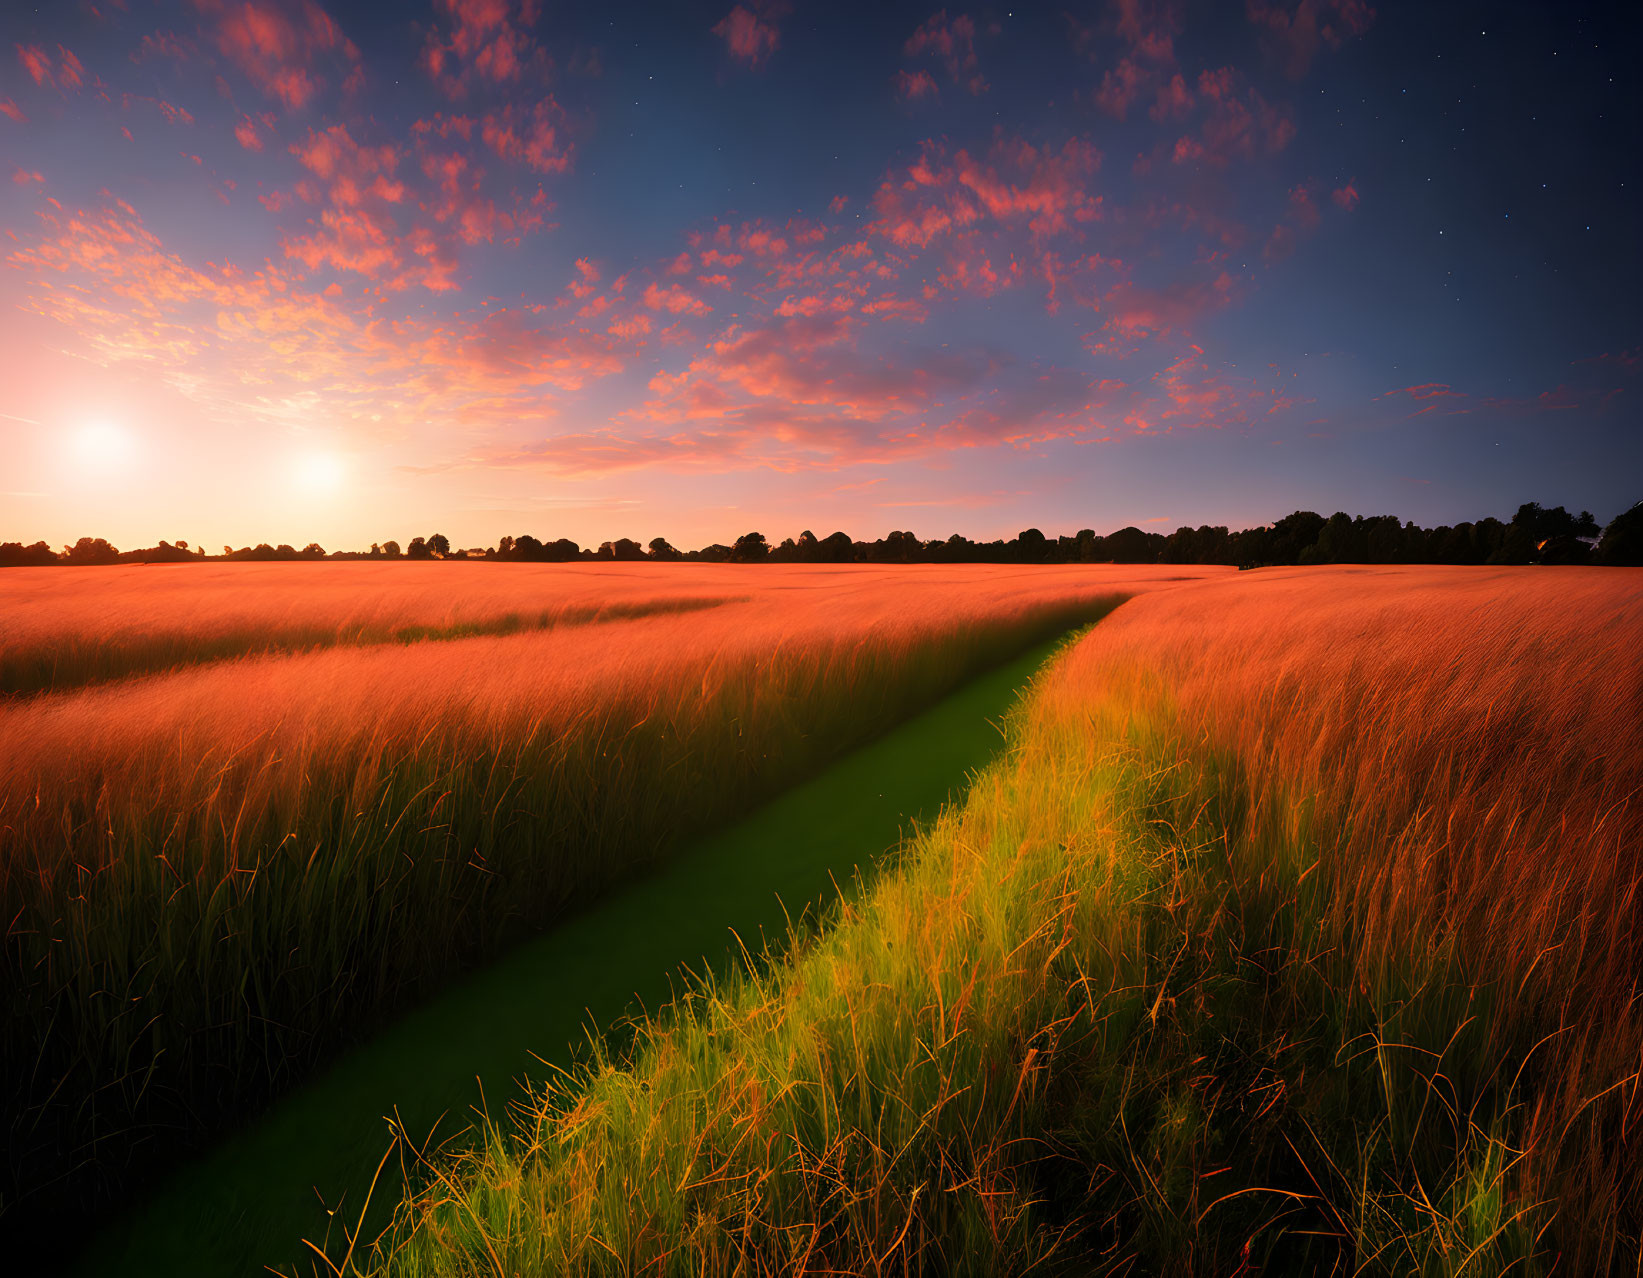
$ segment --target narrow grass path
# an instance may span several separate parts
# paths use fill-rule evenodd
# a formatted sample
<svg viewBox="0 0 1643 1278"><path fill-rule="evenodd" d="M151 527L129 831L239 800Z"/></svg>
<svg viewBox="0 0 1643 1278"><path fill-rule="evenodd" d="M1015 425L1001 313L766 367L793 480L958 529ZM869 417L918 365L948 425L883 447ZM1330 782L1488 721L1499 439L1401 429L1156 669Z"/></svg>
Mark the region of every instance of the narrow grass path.
<svg viewBox="0 0 1643 1278"><path fill-rule="evenodd" d="M590 1022L603 1026L668 999L678 967L727 963L742 940L752 951L785 938L788 920L829 899L857 868L866 869L918 821L931 819L1004 744L997 722L1060 641L1056 639L1021 655L725 830L698 840L655 873L565 922L396 1023L204 1158L186 1167L92 1241L76 1272L90 1275L256 1274L268 1266L308 1271L299 1242L353 1229L390 1133L383 1117L397 1110L408 1132L455 1135L487 1098L494 1117L518 1095L515 1079L569 1063ZM370 1218L384 1224L396 1195L387 1193Z"/></svg>

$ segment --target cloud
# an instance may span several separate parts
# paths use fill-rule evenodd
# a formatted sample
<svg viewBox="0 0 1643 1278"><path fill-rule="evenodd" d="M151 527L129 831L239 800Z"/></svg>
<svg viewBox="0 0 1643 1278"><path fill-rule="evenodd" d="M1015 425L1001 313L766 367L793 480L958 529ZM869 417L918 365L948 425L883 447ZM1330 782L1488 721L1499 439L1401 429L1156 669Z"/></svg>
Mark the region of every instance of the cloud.
<svg viewBox="0 0 1643 1278"><path fill-rule="evenodd" d="M1350 211L1356 208L1360 199L1360 195L1355 183L1355 179L1351 179L1344 187L1334 190L1331 197L1334 203L1343 210Z"/></svg>
<svg viewBox="0 0 1643 1278"><path fill-rule="evenodd" d="M713 308L678 286L660 287L653 283L646 288L643 296L644 304L652 310L665 310L673 314L705 315Z"/></svg>
<svg viewBox="0 0 1643 1278"><path fill-rule="evenodd" d="M16 48L19 59L24 69L31 77L38 87L54 83L51 59L39 46L27 46L17 43Z"/></svg>
<svg viewBox="0 0 1643 1278"><path fill-rule="evenodd" d="M520 80L546 60L531 31L540 14L540 3L536 0L435 0L435 7L447 21L430 32L423 50L423 64L438 84L453 96L462 96L476 83L506 84Z"/></svg>
<svg viewBox="0 0 1643 1278"><path fill-rule="evenodd" d="M55 86L65 92L78 89L83 85L85 74L83 64L73 52L62 45L57 46L58 56L55 65L50 54L40 46L19 44L15 46L20 63L37 86Z"/></svg>
<svg viewBox="0 0 1643 1278"><path fill-rule="evenodd" d="M1115 68L1107 71L1095 96L1097 107L1120 122L1125 119L1132 103L1140 96L1152 79L1151 73L1129 58L1123 58Z"/></svg>
<svg viewBox="0 0 1643 1278"><path fill-rule="evenodd" d="M1362 36L1374 21L1375 10L1362 0L1301 0L1292 8L1275 0L1247 0L1246 11L1249 20L1261 29L1268 55L1280 64L1288 78L1299 79L1306 75L1320 47L1338 49L1347 39Z"/></svg>
<svg viewBox="0 0 1643 1278"><path fill-rule="evenodd" d="M1036 236L1060 235L1074 225L1095 220L1100 214L1101 198L1088 190L1101 161L1100 153L1090 144L1075 137L1058 149L1039 149L1023 141L999 138L982 160L961 149L949 156L941 143L926 142L919 158L898 178L882 182L874 201L877 219L869 229L902 248L925 247L940 237L987 224L1024 225Z"/></svg>
<svg viewBox="0 0 1643 1278"><path fill-rule="evenodd" d="M1229 67L1203 71L1197 81L1198 99L1203 112L1199 133L1180 136L1172 152L1174 163L1201 163L1214 168L1225 168L1235 159L1249 160L1283 150L1294 137L1295 127L1286 109L1269 103L1255 88L1246 85L1241 75Z"/></svg>
<svg viewBox="0 0 1643 1278"><path fill-rule="evenodd" d="M1109 354L1129 354L1140 341L1191 335L1202 319L1227 307L1237 294L1237 281L1226 271L1218 271L1212 276L1191 276L1160 286L1146 286L1127 279L1112 286L1098 301L1098 309L1104 317L1099 336L1089 342L1091 349Z"/></svg>
<svg viewBox="0 0 1643 1278"><path fill-rule="evenodd" d="M556 100L549 94L527 108L514 103L485 117L481 126L482 140L503 160L524 165L538 172L560 174L571 167L573 148L564 133L565 117Z"/></svg>
<svg viewBox="0 0 1643 1278"><path fill-rule="evenodd" d="M160 57L183 61L193 57L195 53L192 41L184 40L171 31L160 31L144 35L137 47L130 56L132 61L137 63Z"/></svg>
<svg viewBox="0 0 1643 1278"><path fill-rule="evenodd" d="M785 4L755 3L752 9L737 4L711 31L723 38L731 55L753 67L760 67L780 45L780 34L775 22L787 11Z"/></svg>
<svg viewBox="0 0 1643 1278"><path fill-rule="evenodd" d="M16 103L11 98L0 98L0 113L15 122L21 123L26 122L28 117Z"/></svg>
<svg viewBox="0 0 1643 1278"><path fill-rule="evenodd" d="M985 92L989 86L981 74L975 46L977 30L974 20L965 14L949 19L944 9L932 16L913 33L904 46L904 54L911 58L927 56L937 60L944 69L949 80L974 95ZM921 71L916 74L929 79L927 73Z"/></svg>
<svg viewBox="0 0 1643 1278"><path fill-rule="evenodd" d="M242 115L240 120L234 129L234 136L244 149L259 152L265 148L258 129L258 122L249 115Z"/></svg>
<svg viewBox="0 0 1643 1278"><path fill-rule="evenodd" d="M1469 398L1466 393L1454 390L1448 383L1425 383L1396 389L1384 393L1377 399L1390 399L1403 396L1421 406L1407 416L1411 418L1438 411L1451 415L1469 412L1469 408L1461 406Z"/></svg>
<svg viewBox="0 0 1643 1278"><path fill-rule="evenodd" d="M100 361L142 367L228 425L241 426L247 418L291 425L321 417L366 433L394 433L413 423L493 428L551 415L556 398L623 369L610 337L572 324L543 322L543 308L492 308L473 314L387 319L372 299L351 300L337 288L316 289L295 270L272 263L249 273L229 265L193 266L166 248L129 205L115 200L104 208L47 214L44 234L15 250L6 263L20 278L19 304L32 314L63 325L82 352Z"/></svg>
<svg viewBox="0 0 1643 1278"><path fill-rule="evenodd" d="M314 0L295 0L288 4L276 4L269 0L193 0L197 8L213 22L216 45L264 93L293 111L308 105L326 85L316 68L324 62L346 67L345 87L358 83L362 72L359 52L336 23Z"/></svg>
<svg viewBox="0 0 1643 1278"><path fill-rule="evenodd" d="M905 100L914 101L927 97L937 96L939 91L935 81L928 71L922 70L914 72L900 70L896 73L895 82L897 96Z"/></svg>

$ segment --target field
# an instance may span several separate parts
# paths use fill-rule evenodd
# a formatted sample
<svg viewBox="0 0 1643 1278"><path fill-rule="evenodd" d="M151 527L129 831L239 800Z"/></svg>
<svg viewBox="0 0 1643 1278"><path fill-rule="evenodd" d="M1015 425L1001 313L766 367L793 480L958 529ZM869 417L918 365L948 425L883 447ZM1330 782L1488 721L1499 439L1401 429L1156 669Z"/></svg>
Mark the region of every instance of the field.
<svg viewBox="0 0 1643 1278"><path fill-rule="evenodd" d="M9 573L0 582L0 663L11 697L0 705L0 890L8 923L0 1085L7 1150L0 1225L22 1231L121 1197L170 1157L256 1109L386 1016L663 853L677 839L745 808L1003 658L1104 612L1125 593L1197 575L1193 570L760 570L424 565L238 566Z"/></svg>
<svg viewBox="0 0 1643 1278"><path fill-rule="evenodd" d="M1643 1225L1639 885L1643 877L1643 581L1625 569L786 568L238 565L209 568L13 572L0 578L0 872L8 919L4 1056L7 1229L118 1199L134 1180L251 1112L399 1009L656 859L1033 642L1085 626L1042 671L1009 722L1006 749L942 817L785 949L708 979L576 1068L493 1104L476 1141L435 1149L408 1129L386 1153L376 1201L398 1204L386 1235L316 1237L315 1272L372 1274L1025 1272L1634 1273Z"/></svg>

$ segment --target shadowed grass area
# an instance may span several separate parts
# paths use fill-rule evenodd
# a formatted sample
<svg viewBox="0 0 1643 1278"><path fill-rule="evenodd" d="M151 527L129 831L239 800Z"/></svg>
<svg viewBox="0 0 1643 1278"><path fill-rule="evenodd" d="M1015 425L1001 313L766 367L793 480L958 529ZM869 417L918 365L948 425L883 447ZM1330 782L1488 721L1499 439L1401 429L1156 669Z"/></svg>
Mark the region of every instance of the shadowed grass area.
<svg viewBox="0 0 1643 1278"><path fill-rule="evenodd" d="M37 758L16 760L0 796L0 885L8 918L0 1086L7 1135L2 1228L15 1239L49 1240L63 1217L80 1219L209 1134L237 1122L400 1010L700 831L748 807L1024 647L1109 609L1114 598L1087 586L885 618L882 602L834 610L834 623L786 632L661 615L614 627L268 659L38 699L9 711L0 726Z"/></svg>
<svg viewBox="0 0 1643 1278"><path fill-rule="evenodd" d="M1520 610L1508 627L1493 622L1501 597L1398 600L1359 586L1288 613L1269 598L1249 611L1205 616L1187 595L1134 600L1044 675L1012 725L1010 751L884 876L782 961L699 986L644 1028L635 1047L538 1089L489 1126L484 1148L442 1155L402 1132L387 1167L410 1181L392 1232L371 1250L337 1239L318 1271L402 1275L1142 1272L1460 1274L1631 1272L1638 1262L1643 1188L1630 1148L1639 1119L1634 1021L1639 756L1633 727L1600 734L1613 692L1576 712L1583 690L1613 689L1617 658L1638 602L1630 591L1573 591L1511 589ZM1522 857L1519 897L1546 903L1516 920L1518 960L1501 937L1476 933L1480 867ZM1356 683L1314 678L1282 649L1290 625L1321 662L1337 623L1358 633ZM1513 725L1509 738L1439 686L1469 687L1504 664L1515 693L1491 702ZM1576 602L1588 641L1551 674L1537 660ZM1561 759L1559 811L1522 786L1511 759L1542 776ZM1374 790L1347 784L1361 760L1341 755L1335 732L1349 732L1383 778ZM1459 830L1440 814L1475 802L1492 820ZM1419 872L1449 898L1393 900ZM1541 976L1560 952L1582 954L1598 934L1605 950ZM1596 742L1565 735L1567 715L1583 717ZM1421 927L1388 927L1388 910L1405 910ZM1377 709L1333 717L1361 696Z"/></svg>

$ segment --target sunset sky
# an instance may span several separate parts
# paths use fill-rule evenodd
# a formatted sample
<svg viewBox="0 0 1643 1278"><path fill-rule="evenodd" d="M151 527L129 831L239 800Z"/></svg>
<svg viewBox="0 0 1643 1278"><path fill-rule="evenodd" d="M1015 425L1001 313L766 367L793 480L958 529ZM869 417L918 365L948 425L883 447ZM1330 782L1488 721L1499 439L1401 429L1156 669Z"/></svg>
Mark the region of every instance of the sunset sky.
<svg viewBox="0 0 1643 1278"><path fill-rule="evenodd" d="M694 546L750 531L1000 535L1263 522L1297 507L1448 522L1509 513L1526 499L1589 509L1603 522L1643 495L1643 338L1637 5L1450 5L1298 0L947 7L784 0L638 5L439 0L373 5L327 0L66 0L5 6L0 19L0 540L321 544L336 550L443 530L460 547L522 532L594 543L622 535Z"/></svg>

